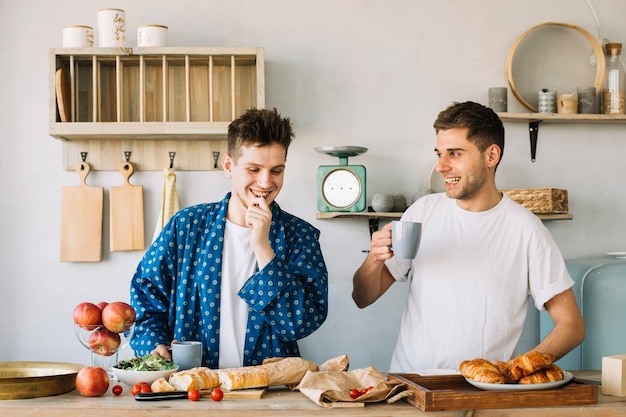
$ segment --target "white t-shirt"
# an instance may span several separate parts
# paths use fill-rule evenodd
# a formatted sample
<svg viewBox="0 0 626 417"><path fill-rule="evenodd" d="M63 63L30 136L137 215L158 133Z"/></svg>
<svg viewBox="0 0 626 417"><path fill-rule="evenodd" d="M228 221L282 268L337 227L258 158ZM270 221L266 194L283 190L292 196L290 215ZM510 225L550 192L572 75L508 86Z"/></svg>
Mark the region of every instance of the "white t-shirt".
<svg viewBox="0 0 626 417"><path fill-rule="evenodd" d="M457 370L460 361L480 357L491 360L509 360L520 338L526 316L529 294L534 298L535 306L540 310L545 310L544 303L573 285L560 252L550 233L536 216L504 195L498 205L485 212L471 212L461 209L454 200L442 193L428 195L417 200L402 216L402 220L422 222L422 235L417 257L412 260L389 259L385 264L398 282L411 278L408 301L403 314L399 336L391 359L390 372L413 372L429 369L444 369Z"/></svg>
<svg viewBox="0 0 626 417"><path fill-rule="evenodd" d="M224 243L222 259L222 272L220 306L219 353L219 369L242 367L248 315L248 305L238 296L238 292L249 278L256 272L256 257L250 245L251 228L239 226L227 220L224 237Z"/></svg>

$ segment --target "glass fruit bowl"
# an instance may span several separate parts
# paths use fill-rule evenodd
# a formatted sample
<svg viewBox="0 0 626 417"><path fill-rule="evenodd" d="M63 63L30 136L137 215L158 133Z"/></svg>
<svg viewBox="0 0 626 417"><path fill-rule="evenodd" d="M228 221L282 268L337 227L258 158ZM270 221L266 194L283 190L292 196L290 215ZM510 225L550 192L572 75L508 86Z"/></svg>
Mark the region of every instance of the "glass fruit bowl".
<svg viewBox="0 0 626 417"><path fill-rule="evenodd" d="M83 326L78 324L74 324L74 330L77 337L81 344L91 352L91 366L99 366L105 369L113 380L117 380L110 368L118 362L118 352L129 344L131 338L135 328L134 322L127 331L120 333L110 332L104 325L94 326Z"/></svg>

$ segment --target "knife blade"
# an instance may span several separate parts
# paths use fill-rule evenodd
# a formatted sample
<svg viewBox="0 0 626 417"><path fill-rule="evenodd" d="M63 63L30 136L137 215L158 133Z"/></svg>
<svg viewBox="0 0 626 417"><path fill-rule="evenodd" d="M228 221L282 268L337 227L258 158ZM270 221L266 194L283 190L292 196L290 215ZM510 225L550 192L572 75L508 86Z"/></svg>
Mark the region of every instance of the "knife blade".
<svg viewBox="0 0 626 417"><path fill-rule="evenodd" d="M188 395L187 391L175 391L171 392L160 392L138 393L135 396L135 400L142 401L155 401L164 400L183 399L187 399Z"/></svg>

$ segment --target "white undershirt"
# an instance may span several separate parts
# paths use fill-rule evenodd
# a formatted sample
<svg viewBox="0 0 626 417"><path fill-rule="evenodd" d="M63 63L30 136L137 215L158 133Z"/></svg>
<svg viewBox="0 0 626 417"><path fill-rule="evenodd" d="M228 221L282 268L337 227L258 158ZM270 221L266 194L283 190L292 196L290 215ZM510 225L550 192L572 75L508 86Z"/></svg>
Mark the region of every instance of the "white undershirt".
<svg viewBox="0 0 626 417"><path fill-rule="evenodd" d="M243 366L243 354L248 314L248 306L237 294L248 278L254 274L256 267L256 258L251 248L250 243L251 228L239 226L227 220L226 222L222 260L222 274L220 304L219 369L238 367Z"/></svg>

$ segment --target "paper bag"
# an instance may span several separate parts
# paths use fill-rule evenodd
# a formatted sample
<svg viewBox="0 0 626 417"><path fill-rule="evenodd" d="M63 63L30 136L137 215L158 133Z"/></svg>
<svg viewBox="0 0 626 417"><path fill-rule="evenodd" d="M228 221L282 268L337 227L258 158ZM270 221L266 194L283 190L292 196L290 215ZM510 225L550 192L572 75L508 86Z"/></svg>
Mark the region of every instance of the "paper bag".
<svg viewBox="0 0 626 417"><path fill-rule="evenodd" d="M284 358L271 358L264 360L263 365L262 365L266 370L268 377L268 386L276 386L285 385L289 387L297 385L301 380L307 371L318 371L318 366L314 363L299 357L288 357Z"/></svg>
<svg viewBox="0 0 626 417"><path fill-rule="evenodd" d="M330 408L337 402L378 402L390 400L396 401L406 395L399 395L404 391L410 396L410 391L406 390L406 384L396 381L390 381L374 367L369 367L350 371L307 371L298 387L301 392L320 406ZM369 391L355 399L351 398L349 393L351 389L371 388Z"/></svg>

